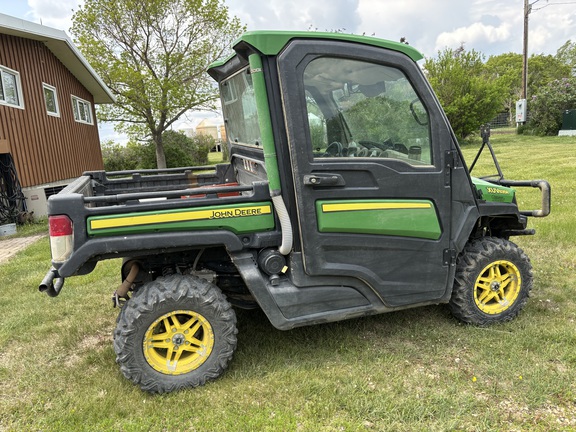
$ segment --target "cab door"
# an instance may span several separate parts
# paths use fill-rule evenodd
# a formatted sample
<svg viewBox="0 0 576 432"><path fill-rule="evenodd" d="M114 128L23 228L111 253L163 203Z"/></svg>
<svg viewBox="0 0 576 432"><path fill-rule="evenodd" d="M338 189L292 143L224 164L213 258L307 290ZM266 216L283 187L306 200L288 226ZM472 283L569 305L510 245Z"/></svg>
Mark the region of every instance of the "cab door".
<svg viewBox="0 0 576 432"><path fill-rule="evenodd" d="M449 295L450 261L451 187L450 182L451 138L441 111L417 65L406 56L395 51L345 42L296 40L291 42L277 58L297 207L297 224L302 250L303 268L308 276L351 276L369 287L387 305L393 307L439 300Z"/></svg>

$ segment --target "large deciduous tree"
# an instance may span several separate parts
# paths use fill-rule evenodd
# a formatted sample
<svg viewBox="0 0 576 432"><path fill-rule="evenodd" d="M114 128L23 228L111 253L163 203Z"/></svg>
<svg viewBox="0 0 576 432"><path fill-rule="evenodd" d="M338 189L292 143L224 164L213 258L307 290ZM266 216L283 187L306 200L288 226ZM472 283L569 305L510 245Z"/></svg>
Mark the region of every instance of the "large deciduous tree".
<svg viewBox="0 0 576 432"><path fill-rule="evenodd" d="M434 59L427 59L424 66L429 80L441 103L456 135L462 139L479 129L481 125L492 120L502 107L503 95L498 81L493 80L483 62L482 55L474 50L468 51L462 47L456 50L448 48L438 53L438 57Z"/></svg>
<svg viewBox="0 0 576 432"><path fill-rule="evenodd" d="M493 79L500 82L505 99L505 108L509 111L511 123L516 101L520 99L522 95L522 55L515 53L506 53L495 56L491 56L486 63L489 72ZM561 79L570 75L570 68L557 58L550 55L541 55L532 55L528 60L528 81L527 85L528 99L533 95L537 93L541 87L545 86L552 81Z"/></svg>
<svg viewBox="0 0 576 432"><path fill-rule="evenodd" d="M576 76L576 42L571 42L573 41L569 40L557 50L556 59L570 67L573 76Z"/></svg>
<svg viewBox="0 0 576 432"><path fill-rule="evenodd" d="M223 56L230 44L244 29L237 17L229 17L228 8L219 0L86 0L83 6L74 13L72 31L78 46L89 62L117 98L117 104L99 107L99 118L103 121L116 122L116 128L138 139L150 138L155 144L157 168L166 168L162 137L164 132L187 111L213 109L217 96L216 88L205 72L211 62Z"/></svg>

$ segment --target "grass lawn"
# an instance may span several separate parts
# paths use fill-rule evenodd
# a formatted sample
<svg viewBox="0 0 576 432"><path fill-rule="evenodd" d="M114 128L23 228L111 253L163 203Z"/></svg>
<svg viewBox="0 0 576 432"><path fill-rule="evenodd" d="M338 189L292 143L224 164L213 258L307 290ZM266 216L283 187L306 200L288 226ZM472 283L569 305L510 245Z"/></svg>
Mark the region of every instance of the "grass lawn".
<svg viewBox="0 0 576 432"><path fill-rule="evenodd" d="M462 325L441 305L282 332L272 328L262 313L239 311L238 349L228 370L220 379L200 388L159 396L146 395L124 378L116 366L111 337L118 311L112 308L111 294L119 283L119 261L101 262L92 274L68 279L60 296L52 299L36 291L38 284L50 266L49 245L46 237L0 267L0 430L149 431L527 431L576 430L576 287L576 226L574 212L576 181L576 138L543 138L493 134L492 140L507 178L521 180L544 178L552 184L552 214L547 218L530 220L536 236L513 238L530 255L536 276L532 296L524 312L511 323L487 328ZM538 192L522 188L517 192L523 209L538 207ZM474 173L480 175L492 173L485 157ZM464 154L470 163L478 146L465 146Z"/></svg>

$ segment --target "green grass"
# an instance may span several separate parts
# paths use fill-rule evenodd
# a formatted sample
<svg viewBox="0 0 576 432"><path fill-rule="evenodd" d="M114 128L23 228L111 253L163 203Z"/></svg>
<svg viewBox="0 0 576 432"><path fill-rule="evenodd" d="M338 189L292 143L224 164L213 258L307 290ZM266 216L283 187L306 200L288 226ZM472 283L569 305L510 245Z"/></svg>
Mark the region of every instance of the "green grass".
<svg viewBox="0 0 576 432"><path fill-rule="evenodd" d="M576 307L574 302L576 275L576 225L573 214L576 158L576 138L543 138L493 134L493 142L507 179L547 179L552 184L553 198L552 214L546 219L532 219L529 226L537 229L537 235L515 239L533 260L535 278L533 294L524 312L513 322L489 328L478 328L459 324L442 305L281 332L273 328L261 313L239 311L238 349L228 370L220 379L203 387L161 396L147 395L122 377L116 365L111 339L117 312L111 305L110 296L119 282L119 261L101 262L92 274L68 279L60 296L52 299L38 292L36 287L49 267L49 239L43 239L0 267L1 292L0 301L0 430L149 431L492 431L541 431L576 430ZM524 209L539 206L537 191L520 189L517 196ZM466 146L463 151L470 162L478 147ZM492 173L484 158L476 174Z"/></svg>
<svg viewBox="0 0 576 432"><path fill-rule="evenodd" d="M215 164L224 162L223 161L223 153L221 152L209 152L208 155L208 160L210 164Z"/></svg>

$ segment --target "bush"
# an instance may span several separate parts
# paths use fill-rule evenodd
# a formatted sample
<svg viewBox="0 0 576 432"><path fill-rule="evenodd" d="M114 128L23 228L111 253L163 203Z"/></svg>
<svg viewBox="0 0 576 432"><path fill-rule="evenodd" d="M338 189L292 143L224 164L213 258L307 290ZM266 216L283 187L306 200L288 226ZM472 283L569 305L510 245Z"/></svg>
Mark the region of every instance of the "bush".
<svg viewBox="0 0 576 432"><path fill-rule="evenodd" d="M137 150L129 146L123 146L112 141L108 141L101 144L102 156L105 170L110 171L133 170L138 168Z"/></svg>
<svg viewBox="0 0 576 432"><path fill-rule="evenodd" d="M187 166L204 165L208 164L208 153L216 144L215 139L207 135L200 135L190 138L182 133L173 131L168 131L163 134L163 144L166 157L167 168L173 168ZM105 170L110 171L148 169L156 169L155 143L151 140L142 144L130 142L125 146L108 141L102 145L102 153Z"/></svg>
<svg viewBox="0 0 576 432"><path fill-rule="evenodd" d="M532 98L528 106L530 115L530 119L526 129L533 129L538 135L557 135L561 127L562 119L562 115L565 110L576 108L576 77L555 80L544 86Z"/></svg>

